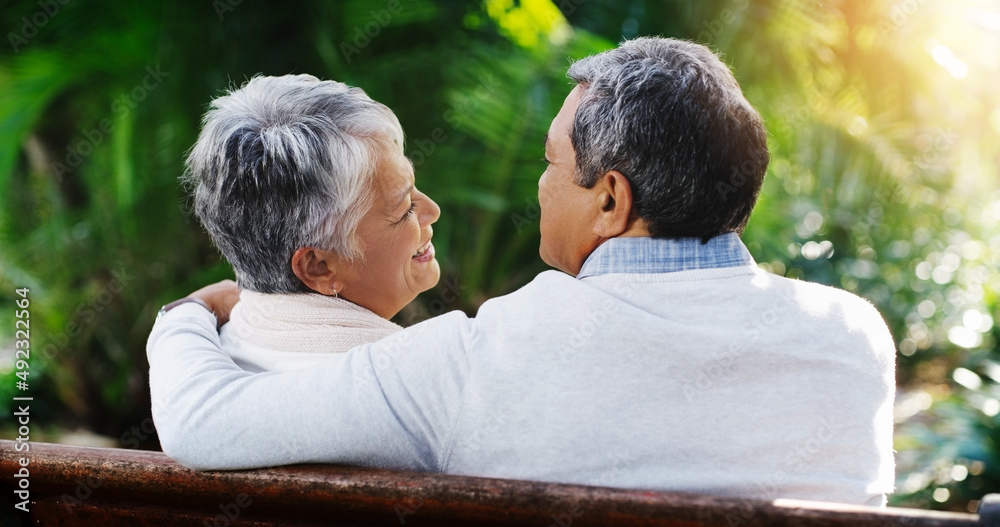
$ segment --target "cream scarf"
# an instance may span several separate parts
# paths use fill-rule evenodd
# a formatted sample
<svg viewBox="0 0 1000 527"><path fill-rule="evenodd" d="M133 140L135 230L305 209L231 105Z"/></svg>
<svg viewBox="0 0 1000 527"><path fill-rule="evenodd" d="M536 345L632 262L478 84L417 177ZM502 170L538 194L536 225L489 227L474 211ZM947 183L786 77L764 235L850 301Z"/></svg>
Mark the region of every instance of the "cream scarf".
<svg viewBox="0 0 1000 527"><path fill-rule="evenodd" d="M289 294L264 294L245 290L240 292L240 300L232 310L228 330L233 337L258 347L280 352L300 352L331 353L344 352L358 345L376 341L403 328L366 309L343 299L325 296L317 293Z"/></svg>

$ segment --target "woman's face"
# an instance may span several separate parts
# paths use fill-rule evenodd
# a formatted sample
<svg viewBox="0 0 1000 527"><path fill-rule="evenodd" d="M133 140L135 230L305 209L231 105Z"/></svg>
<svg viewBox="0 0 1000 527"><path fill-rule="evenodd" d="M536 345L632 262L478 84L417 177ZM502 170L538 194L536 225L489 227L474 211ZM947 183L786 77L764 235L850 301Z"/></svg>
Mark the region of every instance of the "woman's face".
<svg viewBox="0 0 1000 527"><path fill-rule="evenodd" d="M430 198L416 189L412 163L400 153L383 156L373 182L374 200L371 208L358 224L358 234L361 242L363 258L356 262L347 263L338 274L343 285L339 296L364 307L387 319L393 316L420 293L433 287L439 280L440 270L431 241L433 231L431 225L440 217L440 209Z"/></svg>

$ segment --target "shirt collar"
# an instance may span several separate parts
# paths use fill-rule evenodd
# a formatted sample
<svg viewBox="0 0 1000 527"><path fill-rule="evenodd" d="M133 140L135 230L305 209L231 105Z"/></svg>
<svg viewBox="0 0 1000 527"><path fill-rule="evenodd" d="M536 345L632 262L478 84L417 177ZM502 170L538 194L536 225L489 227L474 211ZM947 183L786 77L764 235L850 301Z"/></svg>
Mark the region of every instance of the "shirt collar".
<svg viewBox="0 0 1000 527"><path fill-rule="evenodd" d="M649 273L666 273L680 271L754 265L754 260L736 233L732 232L712 237L708 242L703 244L700 238L681 238L675 239L644 237L617 237L606 241L594 250L584 263L577 278L614 273L644 274Z"/></svg>

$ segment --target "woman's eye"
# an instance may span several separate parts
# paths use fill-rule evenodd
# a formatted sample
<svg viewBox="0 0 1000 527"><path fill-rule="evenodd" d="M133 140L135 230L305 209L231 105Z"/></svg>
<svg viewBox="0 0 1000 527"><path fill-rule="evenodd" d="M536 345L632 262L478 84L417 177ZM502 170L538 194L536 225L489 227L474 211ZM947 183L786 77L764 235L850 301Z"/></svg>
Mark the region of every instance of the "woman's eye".
<svg viewBox="0 0 1000 527"><path fill-rule="evenodd" d="M410 216L414 213L416 206L415 202L411 202L410 206L406 213L404 215L404 219Z"/></svg>

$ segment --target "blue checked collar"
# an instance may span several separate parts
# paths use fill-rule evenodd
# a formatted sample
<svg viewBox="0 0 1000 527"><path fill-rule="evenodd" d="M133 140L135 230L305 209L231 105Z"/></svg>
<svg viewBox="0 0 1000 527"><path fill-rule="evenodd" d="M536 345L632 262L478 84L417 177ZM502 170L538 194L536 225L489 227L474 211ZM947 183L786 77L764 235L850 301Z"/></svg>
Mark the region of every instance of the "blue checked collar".
<svg viewBox="0 0 1000 527"><path fill-rule="evenodd" d="M755 265L753 258L736 233L731 232L714 237L704 244L698 238L686 238L674 239L643 237L617 237L606 241L593 251L584 263L577 278L615 273L643 274L650 273L667 273L681 271Z"/></svg>

